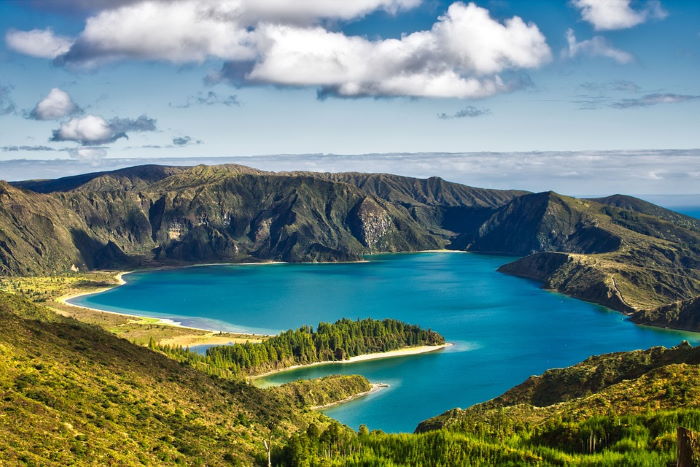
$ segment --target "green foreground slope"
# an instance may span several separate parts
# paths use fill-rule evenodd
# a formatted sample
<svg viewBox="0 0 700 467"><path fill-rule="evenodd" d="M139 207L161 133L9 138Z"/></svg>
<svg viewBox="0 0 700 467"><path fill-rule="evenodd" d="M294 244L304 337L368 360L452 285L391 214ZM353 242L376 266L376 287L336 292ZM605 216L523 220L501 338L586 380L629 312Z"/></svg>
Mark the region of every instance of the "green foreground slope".
<svg viewBox="0 0 700 467"><path fill-rule="evenodd" d="M671 349L661 348L596 356L569 368L550 370L539 376L533 377L494 400L465 409L455 409L420 424L416 434L391 435L362 429L357 433L339 426L330 426L323 432L309 431L297 433L277 455L276 460L283 465L599 465L659 466L676 464L676 434L678 427L700 430L700 349L683 344ZM695 461L700 463L700 452L694 452Z"/></svg>
<svg viewBox="0 0 700 467"><path fill-rule="evenodd" d="M301 408L307 404L317 405L343 399L357 391L366 391L369 384L362 376L334 377L308 383L304 386L274 390L259 389L241 380L216 378L143 347L132 344L94 327L65 318L16 296L0 293L0 463L45 465L86 464L186 464L227 465L265 462L264 440L272 438L277 440L312 423L322 427L330 421L324 415Z"/></svg>

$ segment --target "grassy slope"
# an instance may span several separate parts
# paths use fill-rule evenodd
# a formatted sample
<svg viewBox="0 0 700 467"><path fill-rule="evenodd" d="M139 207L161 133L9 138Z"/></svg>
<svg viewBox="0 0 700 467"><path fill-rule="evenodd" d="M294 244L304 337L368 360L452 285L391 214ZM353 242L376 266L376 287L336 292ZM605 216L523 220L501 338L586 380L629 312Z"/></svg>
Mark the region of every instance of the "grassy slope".
<svg viewBox="0 0 700 467"><path fill-rule="evenodd" d="M10 276L0 277L0 291L19 295L30 301L45 305L61 315L74 318L82 322L96 325L118 336L135 343L145 345L153 340L157 343L167 344L179 342L190 342L194 343L211 341L211 337L220 338L223 342L257 342L267 336L251 336L232 333L213 333L206 331L169 325L158 324L158 320L146 318L137 318L111 313L105 313L65 304L58 301L60 297L68 295L101 291L118 283L113 272L93 272L91 273L74 273L63 275L27 277Z"/></svg>
<svg viewBox="0 0 700 467"><path fill-rule="evenodd" d="M596 356L569 368L551 370L540 376L534 377L493 400L464 410L455 409L422 423L417 434L393 435L366 431L359 434L331 426L323 433L300 433L292 437L285 448L277 452L277 460L286 465L532 465L673 465L676 455L676 430L679 426L700 430L700 349L682 345L672 349L661 348Z"/></svg>
<svg viewBox="0 0 700 467"><path fill-rule="evenodd" d="M277 439L312 422L323 427L329 420L315 412L297 409L306 395L291 397L282 390L262 390L239 381L214 378L162 355L113 336L97 328L65 318L16 296L0 293L0 451L0 458L9 463L26 462L43 464L88 463L140 463L153 464L174 463L219 465L240 462L248 464L258 461L264 455L262 442L272 431ZM329 400L346 397L346 393L334 395L338 382L331 379L327 385L322 381L309 390L328 394L321 396ZM367 384L362 377L355 385Z"/></svg>

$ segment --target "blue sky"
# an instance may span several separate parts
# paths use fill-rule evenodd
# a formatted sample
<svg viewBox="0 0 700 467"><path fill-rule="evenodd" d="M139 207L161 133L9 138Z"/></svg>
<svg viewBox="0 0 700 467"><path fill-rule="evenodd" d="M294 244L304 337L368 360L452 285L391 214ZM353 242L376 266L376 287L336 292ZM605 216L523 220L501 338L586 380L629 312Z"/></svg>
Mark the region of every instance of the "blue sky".
<svg viewBox="0 0 700 467"><path fill-rule="evenodd" d="M496 0L467 3L427 0L299 0L292 2L253 0L6 0L0 3L0 160L74 158L91 161L102 158L137 158L329 153L342 154L410 152L553 151L688 149L700 147L698 124L700 98L700 1L590 0L532 1ZM700 176L697 163L691 163L686 172Z"/></svg>

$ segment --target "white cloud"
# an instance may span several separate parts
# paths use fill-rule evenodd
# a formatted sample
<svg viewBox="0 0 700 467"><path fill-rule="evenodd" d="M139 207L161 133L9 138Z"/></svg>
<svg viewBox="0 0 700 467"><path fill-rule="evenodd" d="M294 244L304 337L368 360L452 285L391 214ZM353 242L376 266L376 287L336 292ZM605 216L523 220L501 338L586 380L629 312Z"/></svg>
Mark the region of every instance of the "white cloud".
<svg viewBox="0 0 700 467"><path fill-rule="evenodd" d="M76 113L81 110L73 101L68 93L58 88L53 88L45 98L40 101L30 113L30 117L39 120L57 120Z"/></svg>
<svg viewBox="0 0 700 467"><path fill-rule="evenodd" d="M216 11L210 7L210 2L192 1L181 1L169 3L147 1L111 10L106 10L87 20L85 28L72 48L60 60L69 63L74 62L89 66L120 59L139 59L162 60L178 63L203 61L209 57L236 60L254 58L255 52L249 39L250 33L234 21L224 10L224 5Z"/></svg>
<svg viewBox="0 0 700 467"><path fill-rule="evenodd" d="M420 0L299 0L292 2L285 0L192 0L168 1L145 0L137 3L128 3L116 8L104 10L87 20L85 28L71 50L61 60L65 62L91 66L107 61L132 58L169 61L177 63L192 62L201 62L210 57L231 60L245 60L254 58L256 53L250 30L262 22L309 25L323 19L353 19L378 9L394 12L419 5Z"/></svg>
<svg viewBox="0 0 700 467"><path fill-rule="evenodd" d="M414 8L420 4L422 0L297 0L293 1L285 0L240 0L227 2L236 5L233 9L240 11L242 21L247 24L255 24L261 22L292 24L311 24L321 19L349 20L362 17L376 10L382 10L393 13Z"/></svg>
<svg viewBox="0 0 700 467"><path fill-rule="evenodd" d="M7 46L13 50L23 54L35 57L51 59L64 54L69 51L74 41L67 37L56 35L50 27L46 29L35 29L28 31L20 31L12 29L7 32L5 37Z"/></svg>
<svg viewBox="0 0 700 467"><path fill-rule="evenodd" d="M271 83L280 85L321 87L323 93L344 96L397 96L474 98L511 90L520 84L500 76L503 72L537 67L551 59L551 53L545 38L536 25L515 17L500 22L490 17L489 11L474 4L453 3L430 30L415 32L396 39L373 40L330 31L317 23L323 19L348 20L381 9L392 12L417 6L420 0L258 0L182 0L174 2L144 0L101 12L87 20L85 28L68 52L57 58L59 63L95 66L108 61L124 59L162 60L176 63L201 62L212 56L236 65L228 68L238 72L243 81Z"/></svg>
<svg viewBox="0 0 700 467"><path fill-rule="evenodd" d="M248 76L251 80L295 86L304 85L319 86L341 96L366 96L467 97L482 97L505 91L511 87L497 74L505 70L536 67L550 60L551 53L544 37L535 24L527 24L517 16L501 23L491 18L488 11L473 4L453 3L431 30L412 33L401 38L373 41L329 31L319 27L306 28L278 25L262 25L257 32L261 57Z"/></svg>
<svg viewBox="0 0 700 467"><path fill-rule="evenodd" d="M644 8L640 10L636 10L631 7L631 0L572 0L572 4L579 9L583 19L593 25L596 30L610 30L630 28L645 22L650 19L662 19L666 17L667 13L658 0L651 0L647 2Z"/></svg>
<svg viewBox="0 0 700 467"><path fill-rule="evenodd" d="M567 43L568 47L563 52L564 57L570 58L574 58L580 55L586 55L596 57L602 57L609 58L621 64L625 64L634 61L634 57L629 53L614 47L604 38L600 36L595 36L590 39L578 42L572 29L568 29L566 35Z"/></svg>
<svg viewBox="0 0 700 467"><path fill-rule="evenodd" d="M86 115L85 117L72 119L60 125L59 129L55 130L53 136L52 141L75 141L84 144L100 144L105 142L114 141L114 132L106 121L101 117L93 115Z"/></svg>
<svg viewBox="0 0 700 467"><path fill-rule="evenodd" d="M377 10L382 10L392 13L416 7L420 4L422 0L297 0L292 2L287 0L196 0L200 5L208 5L220 11L234 11L252 21L297 22L306 24L322 18L347 20L357 18ZM68 11L82 10L95 11L107 10L149 1L165 4L174 3L170 0L32 0L34 5L48 9Z"/></svg>
<svg viewBox="0 0 700 467"><path fill-rule="evenodd" d="M52 141L58 142L63 141L70 141L77 142L85 146L103 144L113 142L121 138L128 138L127 132L137 132L152 131L156 130L155 120L143 115L136 119L120 118L114 118L108 121L99 116L89 114L83 117L75 118L61 124L59 128L53 131Z"/></svg>

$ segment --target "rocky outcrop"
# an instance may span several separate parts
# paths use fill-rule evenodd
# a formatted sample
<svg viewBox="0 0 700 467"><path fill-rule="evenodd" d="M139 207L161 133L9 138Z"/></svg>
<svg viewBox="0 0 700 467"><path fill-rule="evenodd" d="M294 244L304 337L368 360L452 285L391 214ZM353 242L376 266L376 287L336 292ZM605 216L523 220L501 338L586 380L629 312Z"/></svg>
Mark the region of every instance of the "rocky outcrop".
<svg viewBox="0 0 700 467"><path fill-rule="evenodd" d="M353 233L361 242L366 247L372 251L388 251L388 241L391 234L395 234L396 230L391 218L386 211L379 206L372 198L366 197L358 203L358 204L350 213L349 220Z"/></svg>
<svg viewBox="0 0 700 467"><path fill-rule="evenodd" d="M700 296L693 297L695 298L675 302L649 310L641 310L635 313L631 318L635 323L647 325L694 331L700 330Z"/></svg>

